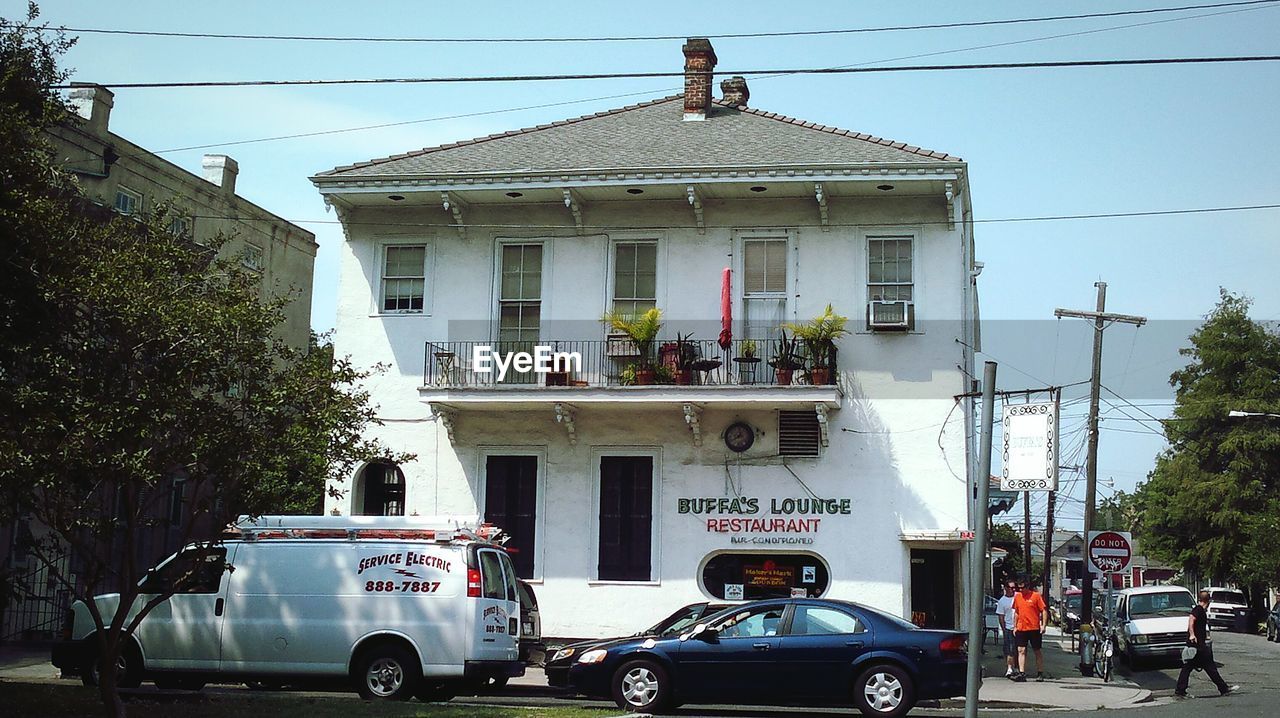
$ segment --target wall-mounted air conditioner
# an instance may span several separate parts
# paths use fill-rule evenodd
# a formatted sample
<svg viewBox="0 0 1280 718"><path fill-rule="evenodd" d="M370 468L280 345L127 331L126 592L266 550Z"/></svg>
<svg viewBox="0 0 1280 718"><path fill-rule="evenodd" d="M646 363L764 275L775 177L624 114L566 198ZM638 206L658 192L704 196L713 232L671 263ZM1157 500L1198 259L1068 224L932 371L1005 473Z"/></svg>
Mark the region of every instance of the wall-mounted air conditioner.
<svg viewBox="0 0 1280 718"><path fill-rule="evenodd" d="M868 303L867 316L867 328L874 331L905 331L911 329L914 323L914 306L912 301L893 301L873 300Z"/></svg>

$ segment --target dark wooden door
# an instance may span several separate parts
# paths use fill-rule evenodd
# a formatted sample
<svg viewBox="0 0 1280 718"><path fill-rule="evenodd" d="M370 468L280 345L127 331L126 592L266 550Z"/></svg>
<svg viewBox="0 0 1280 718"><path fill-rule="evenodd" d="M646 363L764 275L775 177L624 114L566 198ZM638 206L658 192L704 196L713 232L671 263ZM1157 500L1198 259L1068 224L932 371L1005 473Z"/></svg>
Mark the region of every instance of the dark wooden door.
<svg viewBox="0 0 1280 718"><path fill-rule="evenodd" d="M538 460L536 456L494 456L487 457L484 520L503 529L511 538L506 544L518 576L525 579L534 578L537 505L537 478Z"/></svg>

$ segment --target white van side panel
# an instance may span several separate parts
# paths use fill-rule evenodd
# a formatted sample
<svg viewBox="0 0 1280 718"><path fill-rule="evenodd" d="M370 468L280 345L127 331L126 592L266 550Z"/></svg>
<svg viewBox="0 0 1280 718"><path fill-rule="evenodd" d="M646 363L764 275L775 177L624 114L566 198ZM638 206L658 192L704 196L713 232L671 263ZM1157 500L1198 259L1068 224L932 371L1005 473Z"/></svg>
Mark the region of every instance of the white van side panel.
<svg viewBox="0 0 1280 718"><path fill-rule="evenodd" d="M346 674L354 647L368 636L384 633L403 636L419 650L425 675L462 675L465 644L466 569L463 546L397 541L334 541L310 539L244 542L236 552L223 629L221 671L260 674Z"/></svg>

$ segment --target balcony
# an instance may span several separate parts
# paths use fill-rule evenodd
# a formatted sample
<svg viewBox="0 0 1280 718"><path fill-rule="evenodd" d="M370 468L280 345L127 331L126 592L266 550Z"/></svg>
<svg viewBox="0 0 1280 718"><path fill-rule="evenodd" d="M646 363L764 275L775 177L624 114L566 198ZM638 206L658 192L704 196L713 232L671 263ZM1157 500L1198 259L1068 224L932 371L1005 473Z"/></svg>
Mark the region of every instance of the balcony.
<svg viewBox="0 0 1280 718"><path fill-rule="evenodd" d="M476 410L499 411L546 410L558 422L572 428L575 413L581 408L625 410L672 409L693 429L698 444L698 417L704 409L798 409L818 411L825 424L826 410L839 408L842 394L836 384L814 385L806 369L795 369L789 377L773 368L775 345L759 340L754 358L743 355L747 340L734 340L726 350L714 340L698 340L679 343L673 339L654 341L652 384L641 370L640 353L628 338L612 336L605 340L548 340L537 342L497 342L475 341L426 342L423 385L419 389L420 397L450 427L458 412Z"/></svg>

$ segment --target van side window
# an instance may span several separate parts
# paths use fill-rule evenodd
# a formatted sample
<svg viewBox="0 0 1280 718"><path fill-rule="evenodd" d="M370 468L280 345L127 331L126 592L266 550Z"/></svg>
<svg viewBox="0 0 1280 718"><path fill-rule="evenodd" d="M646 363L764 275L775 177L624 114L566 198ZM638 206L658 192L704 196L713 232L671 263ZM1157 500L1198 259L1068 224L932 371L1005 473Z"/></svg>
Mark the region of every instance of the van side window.
<svg viewBox="0 0 1280 718"><path fill-rule="evenodd" d="M497 553L493 551L481 551L479 556L481 565L482 583L482 593L485 598L505 599L507 595L507 589L505 583L502 563Z"/></svg>
<svg viewBox="0 0 1280 718"><path fill-rule="evenodd" d="M169 592L177 594L209 594L218 592L222 576L226 569L226 551L224 547L202 550L193 549L182 552L149 573L144 580L140 589L142 593L155 594Z"/></svg>

